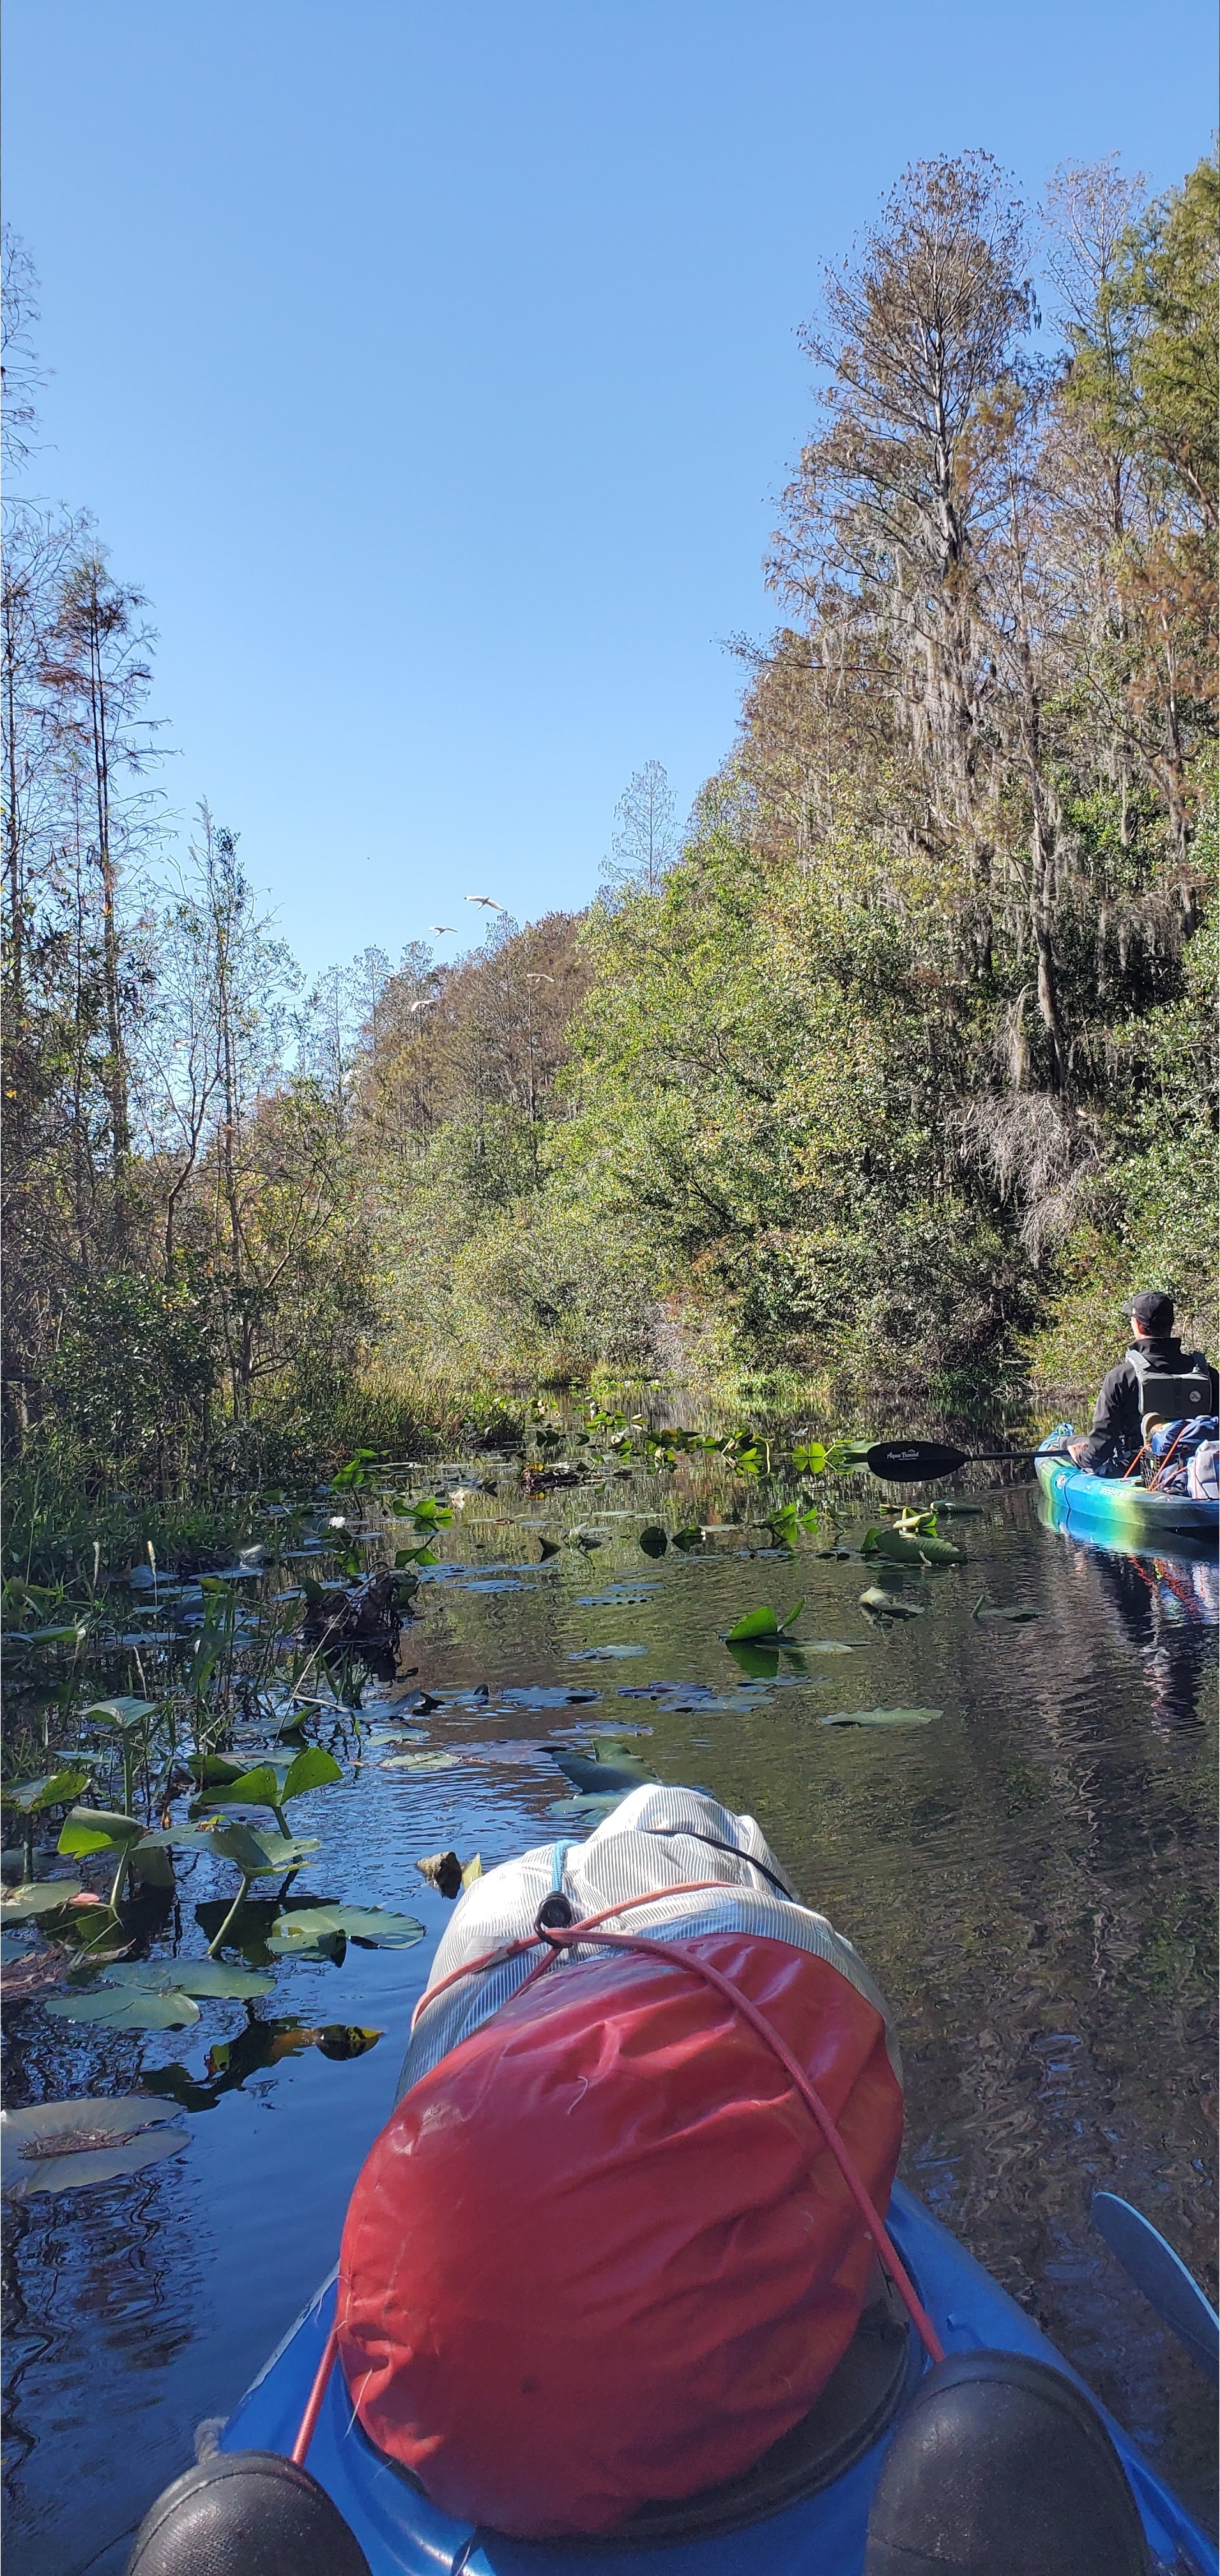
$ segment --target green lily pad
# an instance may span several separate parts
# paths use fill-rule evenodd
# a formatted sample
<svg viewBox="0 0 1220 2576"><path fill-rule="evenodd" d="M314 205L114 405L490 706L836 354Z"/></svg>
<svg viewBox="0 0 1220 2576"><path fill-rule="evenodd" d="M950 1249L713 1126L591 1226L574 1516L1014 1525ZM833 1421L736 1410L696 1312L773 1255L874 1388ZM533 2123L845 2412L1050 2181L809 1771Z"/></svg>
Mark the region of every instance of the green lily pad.
<svg viewBox="0 0 1220 2576"><path fill-rule="evenodd" d="M238 1821L232 1821L206 1837L207 1845L234 1863L248 1876L283 1873L317 1851L320 1846L317 1838L286 1837L268 1832L255 1833Z"/></svg>
<svg viewBox="0 0 1220 2576"><path fill-rule="evenodd" d="M587 1755L551 1747L552 1759L579 1794L599 1797L609 1794L621 1795L655 1781L655 1774L640 1760L628 1754Z"/></svg>
<svg viewBox="0 0 1220 2576"><path fill-rule="evenodd" d="M89 1782L88 1768L65 1769L52 1774L0 1788L0 1805L22 1814L31 1814L60 1804L69 1805Z"/></svg>
<svg viewBox="0 0 1220 2576"><path fill-rule="evenodd" d="M732 1643L781 1639L787 1635L805 1605L803 1598L780 1620L772 1607L763 1606L744 1615L727 1634L725 1642Z"/></svg>
<svg viewBox="0 0 1220 2576"><path fill-rule="evenodd" d="M928 1534L906 1535L889 1527L874 1527L867 1531L860 1544L861 1557L879 1555L895 1563L932 1565L937 1564L956 1565L965 1562L965 1551L950 1541Z"/></svg>
<svg viewBox="0 0 1220 2576"><path fill-rule="evenodd" d="M199 1785L204 1788L226 1785L240 1778L247 1766L242 1762L226 1756L210 1753L187 1756L186 1767Z"/></svg>
<svg viewBox="0 0 1220 2576"><path fill-rule="evenodd" d="M653 1525L646 1528L640 1533L638 1543L642 1551L651 1558L658 1559L666 1553L669 1542L667 1532L660 1525Z"/></svg>
<svg viewBox="0 0 1220 2576"><path fill-rule="evenodd" d="M73 1807L64 1822L57 1848L67 1857L81 1857L96 1851L108 1850L138 1841L145 1831L139 1820L122 1812Z"/></svg>
<svg viewBox="0 0 1220 2576"><path fill-rule="evenodd" d="M164 1993L114 1986L107 1986L85 1993L68 1994L50 1999L43 2008L49 2013L72 2022L97 2023L120 2030L146 2030L184 2027L200 2019L197 2003L180 1990Z"/></svg>
<svg viewBox="0 0 1220 2576"><path fill-rule="evenodd" d="M140 1726L161 1714L157 1705L134 1697L119 1696L93 1705L82 1712L87 1720L122 1731Z"/></svg>
<svg viewBox="0 0 1220 2576"><path fill-rule="evenodd" d="M424 1926L414 1917L379 1908L358 1908L340 1904L298 1909L278 1917L267 1946L282 1956L294 1956L326 1936L340 1935L371 1946L398 1948L410 1946L424 1937Z"/></svg>
<svg viewBox="0 0 1220 2576"><path fill-rule="evenodd" d="M275 1984L273 1977L252 1971L230 1967L219 1961L200 1960L136 1961L117 1963L102 1971L106 1986L117 1984L146 1993L180 1993L193 1998L251 2000L271 1993Z"/></svg>
<svg viewBox="0 0 1220 2576"><path fill-rule="evenodd" d="M853 1711L841 1710L825 1714L821 1721L824 1726L880 1728L919 1727L928 1725L944 1713L938 1708L873 1708L867 1710Z"/></svg>
<svg viewBox="0 0 1220 2576"><path fill-rule="evenodd" d="M0 2186L10 2200L108 2182L177 2152L188 2142L188 2132L164 2127L169 2111L143 2095L111 2099L83 2099L40 2104L0 2115Z"/></svg>
<svg viewBox="0 0 1220 2576"><path fill-rule="evenodd" d="M417 1773L431 1773L460 1766L460 1756L452 1751L437 1749L413 1751L387 1756L378 1767L385 1771L405 1771Z"/></svg>
<svg viewBox="0 0 1220 2576"><path fill-rule="evenodd" d="M0 1921L11 1922L27 1921L52 1912L69 1903L81 1893L81 1883L75 1878L60 1878L36 1883L30 1882L5 1892L0 1902Z"/></svg>

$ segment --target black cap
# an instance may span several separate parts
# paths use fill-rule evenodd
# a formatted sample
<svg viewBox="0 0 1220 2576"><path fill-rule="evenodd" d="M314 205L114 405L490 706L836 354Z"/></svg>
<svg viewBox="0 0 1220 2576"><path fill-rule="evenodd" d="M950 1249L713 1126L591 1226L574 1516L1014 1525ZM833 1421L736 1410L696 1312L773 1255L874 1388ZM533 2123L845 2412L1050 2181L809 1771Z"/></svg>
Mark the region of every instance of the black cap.
<svg viewBox="0 0 1220 2576"><path fill-rule="evenodd" d="M1131 1301L1130 1311L1141 1333L1149 1336L1168 1333L1172 1330L1175 1312L1173 1299L1163 1292L1147 1291L1137 1294Z"/></svg>

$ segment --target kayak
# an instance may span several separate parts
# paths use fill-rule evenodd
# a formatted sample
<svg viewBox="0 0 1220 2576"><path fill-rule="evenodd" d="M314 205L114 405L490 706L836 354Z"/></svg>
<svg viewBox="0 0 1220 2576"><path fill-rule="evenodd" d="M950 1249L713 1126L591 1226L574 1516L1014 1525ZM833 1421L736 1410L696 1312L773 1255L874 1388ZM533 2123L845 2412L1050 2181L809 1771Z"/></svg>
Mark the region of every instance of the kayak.
<svg viewBox="0 0 1220 2576"><path fill-rule="evenodd" d="M1037 1455L1034 1463L1044 1502L1043 1518L1052 1529L1123 1552L1175 1555L1215 1555L1220 1537L1220 1504L1215 1500L1197 1500L1187 1495L1150 1490L1137 1480L1086 1473L1060 1457ZM1063 1441L1060 1429L1050 1436L1057 1446Z"/></svg>
<svg viewBox="0 0 1220 2576"><path fill-rule="evenodd" d="M889 2308L866 2312L859 2333L805 2424L786 2436L748 2475L678 2506L648 2509L625 2535L608 2540L532 2543L456 2522L434 2506L410 2477L373 2447L355 2417L338 2363L331 2371L308 2451L308 2469L326 2490L363 2549L373 2576L554 2576L786 2576L861 2576L869 2508L887 2442L922 2375L923 2359L912 2327ZM902 2184L893 2185L888 2229L948 2354L982 2348L1025 2354L1078 2378L1033 2322ZM220 2437L222 2451L292 2451L326 2348L336 2306L333 2273L243 2397ZM1154 2561L1181 2576L1220 2576L1216 2549L1112 2418L1104 2416L1141 2514Z"/></svg>

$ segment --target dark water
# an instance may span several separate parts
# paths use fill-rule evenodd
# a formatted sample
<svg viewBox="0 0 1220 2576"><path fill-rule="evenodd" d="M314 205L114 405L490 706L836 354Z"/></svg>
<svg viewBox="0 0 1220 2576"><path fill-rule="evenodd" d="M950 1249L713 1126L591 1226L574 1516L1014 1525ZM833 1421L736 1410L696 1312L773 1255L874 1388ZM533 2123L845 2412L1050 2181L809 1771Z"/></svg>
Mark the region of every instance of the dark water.
<svg viewBox="0 0 1220 2576"><path fill-rule="evenodd" d="M262 2013L376 2026L385 2034L369 2055L336 2064L314 2049L260 2072L193 2114L185 2152L119 2184L8 2207L3 2224L8 2388L5 2447L9 2576L117 2576L127 2535L159 2487L188 2463L199 2419L225 2415L333 2262L352 2178L393 2100L410 2011L449 1908L415 1873L415 1857L451 1847L490 1866L528 1844L582 1831L547 1747L645 1727L635 1744L662 1779L695 1783L755 1814L809 1900L854 1939L896 2006L907 2071L907 2179L1040 2322L1195 2509L1209 2518L1214 2443L1209 2392L1090 2230L1089 2194L1110 2185L1147 2211L1214 2295L1215 1569L1102 1557L1041 1528L1032 1492L1009 1492L957 1527L971 1562L905 1582L923 1617L875 1630L857 1605L871 1571L802 1542L798 1560L745 1553L741 1530L651 1564L640 1552L637 1489L619 1482L551 1502L472 1496L402 1638L403 1689L491 1690L417 1720L428 1747L457 1757L433 1773L347 1765L343 1784L299 1803L292 1822L325 1838L305 1882L321 1896L408 1908L426 1923L428 1941L403 1952L348 1949L344 1965L286 1967ZM172 2062L200 2078L209 2046L241 2030L242 2005L206 2002L194 2030L128 2038L55 2022L30 1998L7 2015L8 2101L125 2091ZM780 1662L775 1688L751 1698L718 1633L762 1600L783 1611L805 1593L799 1633L852 1647ZM924 1729L844 1732L821 1724L825 1711L879 1705L939 1708ZM608 1532L597 1552L536 1562L541 1521ZM729 1495L708 1481L665 1509L671 1525L720 1517ZM204 1947L192 1915L214 1865L201 1857L183 1876L184 1946ZM498 1694L539 1686L601 1695L563 1709L506 1703ZM1025 1627L971 1618L980 1593L1041 1613ZM711 1698L680 1704L619 1695L664 1682L710 1686ZM574 1661L606 1645L645 1647L642 1656ZM635 1597L597 1602L618 1581Z"/></svg>

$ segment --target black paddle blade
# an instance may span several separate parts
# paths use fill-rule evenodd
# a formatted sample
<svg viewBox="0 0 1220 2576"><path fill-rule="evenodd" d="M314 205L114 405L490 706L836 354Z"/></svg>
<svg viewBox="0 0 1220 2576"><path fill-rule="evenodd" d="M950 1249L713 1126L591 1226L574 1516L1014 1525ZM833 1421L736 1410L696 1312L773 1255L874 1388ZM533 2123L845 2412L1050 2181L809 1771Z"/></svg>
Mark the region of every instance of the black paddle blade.
<svg viewBox="0 0 1220 2576"><path fill-rule="evenodd" d="M875 1444L867 1450L865 1463L875 1476L894 1482L934 1480L954 1472L968 1461L965 1453L950 1445L926 1441L906 1441Z"/></svg>

